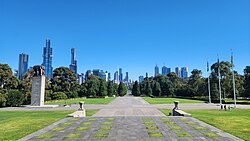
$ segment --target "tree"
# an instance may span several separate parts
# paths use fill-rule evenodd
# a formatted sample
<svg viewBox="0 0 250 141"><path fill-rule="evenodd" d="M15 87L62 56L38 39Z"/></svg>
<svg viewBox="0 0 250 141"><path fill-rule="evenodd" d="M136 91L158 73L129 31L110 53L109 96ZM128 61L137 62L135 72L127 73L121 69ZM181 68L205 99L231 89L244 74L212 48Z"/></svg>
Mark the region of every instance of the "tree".
<svg viewBox="0 0 250 141"><path fill-rule="evenodd" d="M87 92L86 83L82 83L78 92L78 96L81 97L86 97L87 96Z"/></svg>
<svg viewBox="0 0 250 141"><path fill-rule="evenodd" d="M149 80L146 80L145 94L147 96L152 96L152 90L151 85Z"/></svg>
<svg viewBox="0 0 250 141"><path fill-rule="evenodd" d="M53 100L67 99L68 98L66 94L63 92L55 92L51 94L52 101Z"/></svg>
<svg viewBox="0 0 250 141"><path fill-rule="evenodd" d="M108 96L111 97L114 95L116 95L116 93L114 92L116 92L113 81L108 81L107 92Z"/></svg>
<svg viewBox="0 0 250 141"><path fill-rule="evenodd" d="M119 96L123 96L127 94L127 88L123 82L120 82L120 83L118 87L118 94Z"/></svg>
<svg viewBox="0 0 250 141"><path fill-rule="evenodd" d="M200 70L195 69L190 73L193 74L189 77L188 84L188 85L193 92L189 93L193 95L190 95L190 97L197 96L201 96L205 94L203 93L207 93L207 92L206 88L207 89L205 81L206 80L202 78L202 71Z"/></svg>
<svg viewBox="0 0 250 141"><path fill-rule="evenodd" d="M9 90L8 92L7 105L12 107L13 106L21 106L22 103L23 105L24 97L23 95L20 91L16 90Z"/></svg>
<svg viewBox="0 0 250 141"><path fill-rule="evenodd" d="M56 68L53 72L53 78L51 79L51 83L53 91L54 92L62 92L66 93L69 98L76 97L77 97L76 88L76 87L78 83L76 80L76 76L73 70L70 69L66 67L58 67L60 68Z"/></svg>
<svg viewBox="0 0 250 141"><path fill-rule="evenodd" d="M7 99L8 97L7 96L8 92L7 94L7 89L4 89L0 88L0 107L2 107L6 106Z"/></svg>
<svg viewBox="0 0 250 141"><path fill-rule="evenodd" d="M8 64L0 64L0 88L11 89L16 89L19 83L19 80L14 76L13 75L12 71Z"/></svg>
<svg viewBox="0 0 250 141"><path fill-rule="evenodd" d="M107 88L106 83L104 79L101 79L100 82L99 91L99 95L100 97L104 97L107 96Z"/></svg>
<svg viewBox="0 0 250 141"><path fill-rule="evenodd" d="M152 92L153 90L153 95L156 96L161 96L161 90L159 82L154 82L153 88Z"/></svg>
<svg viewBox="0 0 250 141"><path fill-rule="evenodd" d="M132 95L136 96L140 96L140 87L137 80L136 82L135 80L135 82L132 88Z"/></svg>
<svg viewBox="0 0 250 141"><path fill-rule="evenodd" d="M246 66L246 68L244 70L244 78L245 76L244 85L244 90L245 88L244 96L249 98L250 96L250 66Z"/></svg>
<svg viewBox="0 0 250 141"><path fill-rule="evenodd" d="M98 80L95 76L92 76L88 77L89 78L85 81L87 92L87 97L97 97L98 90L99 90L98 84Z"/></svg>

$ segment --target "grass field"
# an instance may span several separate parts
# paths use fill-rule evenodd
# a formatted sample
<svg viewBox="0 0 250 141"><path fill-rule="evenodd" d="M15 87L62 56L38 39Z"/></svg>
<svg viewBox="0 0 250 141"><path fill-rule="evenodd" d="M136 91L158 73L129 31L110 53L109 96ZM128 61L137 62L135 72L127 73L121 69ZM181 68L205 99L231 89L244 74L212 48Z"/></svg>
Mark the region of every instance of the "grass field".
<svg viewBox="0 0 250 141"><path fill-rule="evenodd" d="M185 110L185 112L191 113L193 117L194 117L209 124L218 128L241 138L247 141L250 141L250 135L249 137L250 131L250 109L236 109L234 110L229 111L209 110Z"/></svg>
<svg viewBox="0 0 250 141"><path fill-rule="evenodd" d="M237 98L236 103L246 103L250 104L250 100L244 99L238 99ZM234 103L234 99L225 99L225 102L229 102Z"/></svg>
<svg viewBox="0 0 250 141"><path fill-rule="evenodd" d="M63 100L58 100L48 101L44 103L47 104L65 104L66 101L66 104L77 104L81 101L83 101L85 105L86 104L107 104L111 102L111 101L115 99L115 97L110 97L106 98L78 98Z"/></svg>
<svg viewBox="0 0 250 141"><path fill-rule="evenodd" d="M21 138L36 131L53 123L61 119L65 118L67 114L74 112L75 111L71 111L65 110L67 111L0 111L0 140L16 140ZM98 110L87 110L86 115L89 116L93 115Z"/></svg>
<svg viewBox="0 0 250 141"><path fill-rule="evenodd" d="M153 104L173 104L174 101L179 101L181 103L204 103L204 101L198 100L187 99L175 98L154 98L148 97L144 97L142 98L148 102L148 103Z"/></svg>

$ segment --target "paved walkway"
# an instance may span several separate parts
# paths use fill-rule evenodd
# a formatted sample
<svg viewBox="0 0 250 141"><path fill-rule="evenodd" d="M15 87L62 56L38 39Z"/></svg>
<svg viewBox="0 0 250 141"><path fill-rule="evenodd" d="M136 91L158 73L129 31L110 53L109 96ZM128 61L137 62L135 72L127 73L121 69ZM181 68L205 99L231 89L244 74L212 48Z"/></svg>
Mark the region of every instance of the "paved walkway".
<svg viewBox="0 0 250 141"><path fill-rule="evenodd" d="M48 141L50 140L54 141L61 140L85 140L119 141L143 141L188 141L198 140L219 141L240 141L242 140L223 131L191 117L178 117L164 116L157 108L157 106L153 106L149 104L140 97L118 97L113 101L91 117L81 118L66 118L21 139L19 141L34 140Z"/></svg>
<svg viewBox="0 0 250 141"><path fill-rule="evenodd" d="M118 97L113 101L110 103L109 103L107 107L102 109L95 114L94 113L93 117L97 117L118 116L164 116L164 114L159 111L156 107L151 107L149 103L144 100L140 97Z"/></svg>

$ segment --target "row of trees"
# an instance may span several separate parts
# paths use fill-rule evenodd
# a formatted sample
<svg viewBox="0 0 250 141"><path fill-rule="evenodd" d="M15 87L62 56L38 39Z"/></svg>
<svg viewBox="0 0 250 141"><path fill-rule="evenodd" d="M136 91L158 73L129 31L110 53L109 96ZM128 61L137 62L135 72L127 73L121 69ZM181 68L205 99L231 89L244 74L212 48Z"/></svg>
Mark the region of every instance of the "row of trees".
<svg viewBox="0 0 250 141"><path fill-rule="evenodd" d="M90 76L85 82L80 85L77 81L76 76L73 71L66 67L58 67L53 72L53 77L49 82L46 78L45 87L45 101L52 100L72 98L83 97L94 97L117 96L124 96L127 92L127 88L124 83L116 84L111 81L107 82L99 77L94 76ZM31 92L33 71L32 69L26 73L24 80L20 81L14 76L10 67L6 64L0 64L0 106L19 106L23 104L30 104L31 98Z"/></svg>
<svg viewBox="0 0 250 141"><path fill-rule="evenodd" d="M202 71L195 69L191 72L191 76L185 79L179 78L176 74L172 72L167 75L158 75L154 77L146 78L140 84L136 81L133 86L132 91L133 96L142 96L140 95L162 97L160 96L169 97L195 97L207 99L208 93L208 78L202 77ZM218 68L219 66L221 81L221 90L223 98L233 98L233 87L232 80L231 63L222 61L220 64L214 63L211 67L210 83L211 93L211 100L217 100L219 91L218 90ZM250 97L250 66L247 66L244 70L244 75L241 75L234 71L236 88L236 92L237 96L248 98Z"/></svg>

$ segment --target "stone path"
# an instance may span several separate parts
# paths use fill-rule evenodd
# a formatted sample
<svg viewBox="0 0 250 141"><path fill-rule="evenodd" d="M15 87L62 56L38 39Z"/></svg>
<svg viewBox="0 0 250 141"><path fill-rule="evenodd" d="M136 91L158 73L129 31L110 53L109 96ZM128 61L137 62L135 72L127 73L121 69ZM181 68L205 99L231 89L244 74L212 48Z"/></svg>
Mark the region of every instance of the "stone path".
<svg viewBox="0 0 250 141"><path fill-rule="evenodd" d="M151 107L149 103L144 100L140 97L119 97L115 99L115 100L108 104L108 105L106 108L102 109L95 114L94 113L93 117L97 117L120 116L164 116L164 114L160 112L157 108Z"/></svg>
<svg viewBox="0 0 250 141"><path fill-rule="evenodd" d="M119 141L143 141L141 140L150 141L191 141L195 140L228 141L242 140L238 138L203 122L191 117L173 117L164 115L155 107L149 104L140 97L118 97L104 108L103 108L91 117L81 118L66 118L21 139L19 141L34 140L46 141L50 140L54 141L61 140L87 140Z"/></svg>
<svg viewBox="0 0 250 141"><path fill-rule="evenodd" d="M60 121L52 125L30 135L20 140L21 141L29 140L46 141L68 140L69 141L74 140L78 141L79 140L93 141L97 140L110 141L152 141L197 141L201 140L210 141L240 141L240 139L233 136L218 129L204 123L194 118L189 117L185 118L181 117L169 117L163 116L155 117L141 117L136 116L132 117L99 117L77 118L67 118Z"/></svg>

